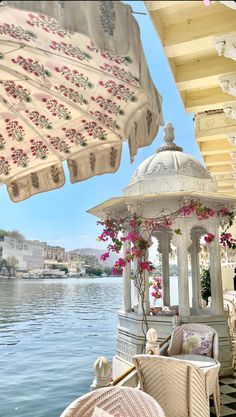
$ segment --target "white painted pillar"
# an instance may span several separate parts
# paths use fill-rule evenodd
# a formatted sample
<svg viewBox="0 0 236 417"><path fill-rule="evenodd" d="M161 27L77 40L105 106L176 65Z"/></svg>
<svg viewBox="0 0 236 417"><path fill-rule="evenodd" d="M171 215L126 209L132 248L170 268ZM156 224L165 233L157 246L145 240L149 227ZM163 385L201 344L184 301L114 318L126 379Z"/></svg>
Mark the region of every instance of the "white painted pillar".
<svg viewBox="0 0 236 417"><path fill-rule="evenodd" d="M143 315L143 307L144 307L144 310L147 311L145 310L145 303L144 306L142 306L142 298L139 291L140 291L140 289L139 290L137 290L137 295L138 295L138 313L139 315ZM144 291L144 285L146 284L144 282L141 282L140 276L137 277L137 279L139 281L139 288L141 288L141 291Z"/></svg>
<svg viewBox="0 0 236 417"><path fill-rule="evenodd" d="M179 304L179 313L180 317L189 317L190 315L189 293L188 270L188 262L187 239L182 236L178 236L177 245L177 250L178 272L178 282Z"/></svg>
<svg viewBox="0 0 236 417"><path fill-rule="evenodd" d="M132 306L136 307L135 308L136 313L137 311L139 301L138 290L136 286L135 285L135 279L133 279L131 284L133 289L133 295ZM135 276L138 266L138 262L136 258L135 259L133 262L133 270Z"/></svg>
<svg viewBox="0 0 236 417"><path fill-rule="evenodd" d="M163 305L166 306L170 306L170 281L169 262L170 242L170 237L168 233L169 232L162 232L159 236L159 250L162 256L162 269L163 289Z"/></svg>
<svg viewBox="0 0 236 417"><path fill-rule="evenodd" d="M131 311L131 281L130 277L131 273L131 263L127 263L123 271L123 309L126 313L127 312ZM129 241L125 241L123 244L123 255L125 258L126 254L126 251L130 249L130 243Z"/></svg>
<svg viewBox="0 0 236 417"><path fill-rule="evenodd" d="M150 293L149 286L149 272L147 271L145 271L145 281L144 283L145 287L145 291L144 306L146 314L149 315L150 313L150 302L149 291Z"/></svg>
<svg viewBox="0 0 236 417"><path fill-rule="evenodd" d="M192 282L193 295L192 300L192 305L194 312L202 308L201 295L200 273L199 256L199 238L197 234L193 233L191 249L190 248L191 258Z"/></svg>
<svg viewBox="0 0 236 417"><path fill-rule="evenodd" d="M222 280L221 271L220 252L219 237L219 233L218 224L212 228L211 232L215 235L214 241L209 244L210 264L211 289L211 298L212 302L211 307L212 313L216 315L221 315L224 313L223 300L223 295Z"/></svg>
<svg viewBox="0 0 236 417"><path fill-rule="evenodd" d="M139 276L138 275L139 285L143 294L144 292L143 305L142 307L142 298L139 292L138 295L138 314L143 315L143 307L145 312L148 316L150 313L150 309L149 290L149 273L148 271L144 271L143 274L142 283L141 281L141 277ZM144 261L148 261L148 256L147 254L143 260Z"/></svg>

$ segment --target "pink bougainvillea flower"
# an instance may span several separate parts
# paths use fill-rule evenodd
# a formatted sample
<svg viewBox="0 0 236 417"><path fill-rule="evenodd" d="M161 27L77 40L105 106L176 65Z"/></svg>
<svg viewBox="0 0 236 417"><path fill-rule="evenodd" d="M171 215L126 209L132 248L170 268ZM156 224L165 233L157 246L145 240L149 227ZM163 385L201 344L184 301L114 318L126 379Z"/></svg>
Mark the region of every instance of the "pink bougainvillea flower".
<svg viewBox="0 0 236 417"><path fill-rule="evenodd" d="M210 244L215 238L215 235L211 233L207 233L204 237L205 242L206 244Z"/></svg>
<svg viewBox="0 0 236 417"><path fill-rule="evenodd" d="M139 265L139 269L142 271L146 271L145 270L149 272L151 272L155 269L152 263L153 262L147 261L140 261L138 265Z"/></svg>
<svg viewBox="0 0 236 417"><path fill-rule="evenodd" d="M151 296L156 300L160 298L162 298L163 293L162 292L162 285L163 283L162 278L156 275L153 277L152 288Z"/></svg>
<svg viewBox="0 0 236 417"><path fill-rule="evenodd" d="M224 208L220 209L218 214L222 216L227 216L229 213L229 209L227 208Z"/></svg>
<svg viewBox="0 0 236 417"><path fill-rule="evenodd" d="M105 262L108 257L109 259L109 252L107 252L105 253L100 256L100 260L104 262L104 260Z"/></svg>

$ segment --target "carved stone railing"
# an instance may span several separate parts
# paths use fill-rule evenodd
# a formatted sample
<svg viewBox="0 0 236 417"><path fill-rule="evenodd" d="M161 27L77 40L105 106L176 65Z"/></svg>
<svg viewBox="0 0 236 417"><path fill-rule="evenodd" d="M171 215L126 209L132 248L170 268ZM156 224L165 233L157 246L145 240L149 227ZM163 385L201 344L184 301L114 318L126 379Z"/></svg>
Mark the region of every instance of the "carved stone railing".
<svg viewBox="0 0 236 417"><path fill-rule="evenodd" d="M99 357L95 362L93 368L95 375L93 382L90 388L92 390L98 389L98 388L117 385L122 386L136 387L138 384L138 379L137 372L135 366L132 366L129 368L117 378L112 381L111 376L111 367L109 361L104 357ZM166 355L167 350L171 336L170 334L166 339L165 338L162 342L158 343L158 335L155 329L150 328L146 335L146 353L152 355ZM173 328L177 327L181 323L179 318L176 314L172 320Z"/></svg>

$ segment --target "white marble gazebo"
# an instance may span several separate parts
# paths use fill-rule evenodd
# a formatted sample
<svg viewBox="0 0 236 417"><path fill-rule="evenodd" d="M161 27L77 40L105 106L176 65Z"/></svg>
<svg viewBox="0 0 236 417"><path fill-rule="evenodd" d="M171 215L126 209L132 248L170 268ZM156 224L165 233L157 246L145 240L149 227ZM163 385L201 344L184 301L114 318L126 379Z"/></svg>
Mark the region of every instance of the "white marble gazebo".
<svg viewBox="0 0 236 417"><path fill-rule="evenodd" d="M232 211L236 209L236 198L218 194L216 184L205 167L193 157L183 152L182 148L174 144L173 126L169 122L165 127L164 144L157 150L155 154L146 159L136 170L128 186L124 189L122 197L114 197L88 211L101 218L108 216L115 217L134 213L145 218L156 218L161 212L166 214L174 212L191 200L200 199L206 206L216 210L226 207ZM215 216L205 220L199 220L194 215L178 217L174 222L173 229L180 229L182 234L177 234L167 229L156 230L153 235L158 241L158 250L161 254L162 264L163 290L163 304L171 309L170 296L169 257L172 245L176 246L178 269L178 310L181 323L195 322L208 324L216 329L219 335L220 353L219 359L221 363L223 373L229 373L232 367L232 356L227 321L227 316L223 304L222 284L219 240L217 238L208 245L210 263L211 285L211 308L204 308L202 305L200 279L199 254L200 250L200 238L207 233L211 233L218 237L220 224L222 218ZM127 264L123 274L124 289L123 296L123 307L119 314L117 354L114 360L114 374L119 373L125 369L134 354L140 353L144 340L141 301L130 278L131 265ZM149 284L149 277L146 273L145 292L145 309L147 317L148 327L156 329L161 340L172 333L172 322L173 316L162 314L150 315ZM188 269L188 257L191 257L191 273ZM190 300L189 284L192 283L192 300ZM190 272L192 280L188 280Z"/></svg>

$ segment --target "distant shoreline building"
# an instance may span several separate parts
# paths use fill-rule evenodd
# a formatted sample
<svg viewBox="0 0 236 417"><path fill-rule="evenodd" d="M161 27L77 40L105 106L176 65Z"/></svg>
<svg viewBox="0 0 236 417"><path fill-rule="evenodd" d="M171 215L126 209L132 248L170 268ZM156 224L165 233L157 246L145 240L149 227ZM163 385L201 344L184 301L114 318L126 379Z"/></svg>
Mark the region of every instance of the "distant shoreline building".
<svg viewBox="0 0 236 417"><path fill-rule="evenodd" d="M21 272L29 272L33 270L64 270L68 269L68 272L72 274L85 275L87 268L101 268L98 254L95 249L89 248L76 249L68 252L67 253L65 248L58 246L49 245L44 240L44 242L37 240L25 240L19 233L19 236L11 236L9 233L4 235L0 236L0 260L4 259L9 262L14 262L15 270ZM80 253L81 250L84 253Z"/></svg>
<svg viewBox="0 0 236 417"><path fill-rule="evenodd" d="M55 246L49 245L45 242L43 242L44 255L44 259L48 260L52 260L61 262L65 262L68 261L68 253L66 253L65 248L59 246Z"/></svg>
<svg viewBox="0 0 236 417"><path fill-rule="evenodd" d="M43 242L36 240L27 240L14 237L6 236L0 236L0 244L1 258L6 260L10 258L14 257L17 261L16 269L20 271L27 271L33 269L42 269L44 266L44 251Z"/></svg>

